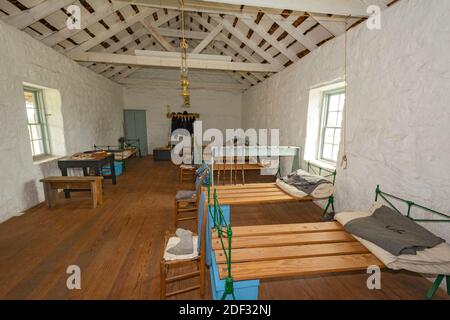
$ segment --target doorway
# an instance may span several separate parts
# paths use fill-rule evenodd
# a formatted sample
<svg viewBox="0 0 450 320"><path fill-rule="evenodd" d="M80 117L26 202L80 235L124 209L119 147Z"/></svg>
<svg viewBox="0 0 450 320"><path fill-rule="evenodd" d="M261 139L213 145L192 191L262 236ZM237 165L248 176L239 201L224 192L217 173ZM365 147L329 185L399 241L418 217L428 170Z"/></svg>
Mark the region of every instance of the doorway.
<svg viewBox="0 0 450 320"><path fill-rule="evenodd" d="M148 155L147 127L146 124L146 110L124 110L124 125L125 135L126 139L139 139L140 143L141 152L142 156Z"/></svg>

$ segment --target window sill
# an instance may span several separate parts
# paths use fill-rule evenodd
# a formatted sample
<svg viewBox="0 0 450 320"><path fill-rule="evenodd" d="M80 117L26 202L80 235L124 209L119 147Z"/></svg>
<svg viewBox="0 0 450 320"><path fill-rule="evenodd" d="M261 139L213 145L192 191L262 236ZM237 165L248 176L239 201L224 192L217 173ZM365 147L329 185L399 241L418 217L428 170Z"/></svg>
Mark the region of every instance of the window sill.
<svg viewBox="0 0 450 320"><path fill-rule="evenodd" d="M336 170L336 164L334 164L327 162L315 159L316 160L309 160L309 161L312 165L320 167L324 169L333 171Z"/></svg>
<svg viewBox="0 0 450 320"><path fill-rule="evenodd" d="M33 159L33 163L36 165L40 165L57 160L63 157L60 156L48 155L45 156L40 156Z"/></svg>

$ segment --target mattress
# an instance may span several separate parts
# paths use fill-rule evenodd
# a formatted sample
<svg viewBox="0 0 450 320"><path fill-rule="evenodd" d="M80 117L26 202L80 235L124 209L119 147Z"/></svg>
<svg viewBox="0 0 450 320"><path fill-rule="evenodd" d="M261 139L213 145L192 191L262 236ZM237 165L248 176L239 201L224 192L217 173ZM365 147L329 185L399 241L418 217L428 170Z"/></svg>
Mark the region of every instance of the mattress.
<svg viewBox="0 0 450 320"><path fill-rule="evenodd" d="M437 275L439 274L450 275L450 245L446 243L442 243L432 248L420 251L415 255L408 255L404 254L397 256L393 255L380 247L371 242L356 236L353 236L359 241L373 254L389 268L395 270L400 270L402 269L424 274ZM342 212L335 215L335 219L345 227L345 224L354 219L370 216L376 208L381 204L375 203L373 207L367 212Z"/></svg>
<svg viewBox="0 0 450 320"><path fill-rule="evenodd" d="M310 195L311 196L316 199L324 199L329 197L333 194L334 190L334 186L331 182L329 183L323 183L317 186L317 187ZM309 195L299 189L286 183L282 179L277 179L276 183L278 187L290 195L296 198L303 198ZM302 173L310 175L310 173L300 169L296 171L300 176Z"/></svg>

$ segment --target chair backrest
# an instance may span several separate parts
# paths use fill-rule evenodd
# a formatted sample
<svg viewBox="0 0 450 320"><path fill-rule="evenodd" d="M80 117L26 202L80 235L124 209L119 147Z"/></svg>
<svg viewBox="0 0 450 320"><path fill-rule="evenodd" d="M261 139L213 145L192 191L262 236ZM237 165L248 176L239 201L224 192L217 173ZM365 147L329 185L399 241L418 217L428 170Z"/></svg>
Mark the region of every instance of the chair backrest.
<svg viewBox="0 0 450 320"><path fill-rule="evenodd" d="M198 227L197 231L198 237L198 249L200 253L205 253L201 251L204 251L205 244L203 240L205 236L208 213L208 209L207 196L205 192L201 192L199 197L197 197L198 201L197 207L198 213Z"/></svg>

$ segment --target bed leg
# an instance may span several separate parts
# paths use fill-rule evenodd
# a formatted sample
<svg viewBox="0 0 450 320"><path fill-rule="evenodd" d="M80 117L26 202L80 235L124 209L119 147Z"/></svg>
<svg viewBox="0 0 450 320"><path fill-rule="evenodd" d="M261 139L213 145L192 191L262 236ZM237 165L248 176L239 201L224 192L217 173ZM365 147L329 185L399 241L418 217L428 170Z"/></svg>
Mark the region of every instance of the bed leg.
<svg viewBox="0 0 450 320"><path fill-rule="evenodd" d="M446 282L447 294L450 295L450 277L448 274L446 277Z"/></svg>
<svg viewBox="0 0 450 320"><path fill-rule="evenodd" d="M328 202L324 210L323 214L321 218L321 221L330 221L334 220L335 209L334 208L334 198L335 197L331 196L328 198ZM329 214L328 211L330 209L330 206L332 210Z"/></svg>
<svg viewBox="0 0 450 320"><path fill-rule="evenodd" d="M434 282L432 286L428 291L426 295L427 300L428 299L432 299L438 289L444 278L444 275L438 275ZM449 285L447 280L447 288L448 289L449 289ZM449 276L447 276L447 278L448 280Z"/></svg>

